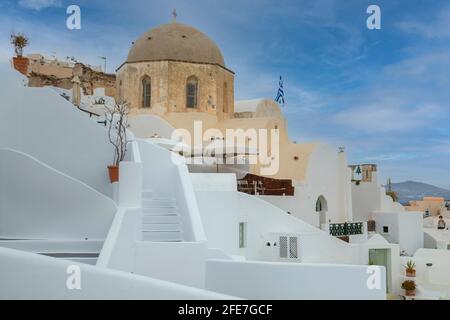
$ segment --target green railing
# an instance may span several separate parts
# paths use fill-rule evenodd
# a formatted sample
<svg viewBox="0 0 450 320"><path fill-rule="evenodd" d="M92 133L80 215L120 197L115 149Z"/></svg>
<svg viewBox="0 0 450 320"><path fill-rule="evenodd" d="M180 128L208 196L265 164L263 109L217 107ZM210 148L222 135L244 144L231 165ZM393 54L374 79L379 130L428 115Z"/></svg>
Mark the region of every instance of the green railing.
<svg viewBox="0 0 450 320"><path fill-rule="evenodd" d="M361 222L352 222L350 223L342 223L330 224L329 227L330 235L335 236L343 236L356 235L363 234L363 223Z"/></svg>

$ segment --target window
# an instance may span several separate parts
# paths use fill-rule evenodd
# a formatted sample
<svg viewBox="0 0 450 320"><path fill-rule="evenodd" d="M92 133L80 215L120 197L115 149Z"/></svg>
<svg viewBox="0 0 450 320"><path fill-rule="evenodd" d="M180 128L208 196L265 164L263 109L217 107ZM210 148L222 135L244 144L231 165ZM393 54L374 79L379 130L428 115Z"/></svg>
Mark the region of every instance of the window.
<svg viewBox="0 0 450 320"><path fill-rule="evenodd" d="M196 77L192 76L187 79L186 90L186 107L189 108L195 108L197 107L198 99L198 81Z"/></svg>
<svg viewBox="0 0 450 320"><path fill-rule="evenodd" d="M246 246L246 223L244 222L240 222L239 225L239 248L245 248Z"/></svg>
<svg viewBox="0 0 450 320"><path fill-rule="evenodd" d="M387 226L383 226L383 233L389 233L389 227Z"/></svg>
<svg viewBox="0 0 450 320"><path fill-rule="evenodd" d="M284 235L279 237L279 258L282 259L294 259L294 260L299 258L298 251L298 238L295 236L284 236Z"/></svg>
<svg viewBox="0 0 450 320"><path fill-rule="evenodd" d="M225 81L223 88L223 113L228 113L228 87L226 82Z"/></svg>
<svg viewBox="0 0 450 320"><path fill-rule="evenodd" d="M150 108L151 106L151 79L148 77L144 77L144 78L142 81L142 107L145 108Z"/></svg>

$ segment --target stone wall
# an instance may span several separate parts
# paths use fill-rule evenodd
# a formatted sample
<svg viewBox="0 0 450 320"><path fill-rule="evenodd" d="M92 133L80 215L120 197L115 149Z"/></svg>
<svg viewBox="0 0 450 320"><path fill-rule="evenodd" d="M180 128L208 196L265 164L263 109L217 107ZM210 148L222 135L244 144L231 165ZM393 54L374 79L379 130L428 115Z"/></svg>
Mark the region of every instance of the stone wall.
<svg viewBox="0 0 450 320"><path fill-rule="evenodd" d="M234 73L216 65L171 61L157 61L155 62L146 62L130 63L124 64L118 72L117 82L119 97L127 101L132 109L132 113L151 113L160 115L164 115L168 112L197 112L199 111L218 116L219 119L232 118L234 111ZM198 80L198 99L197 108L186 108L186 81L190 76L195 76ZM142 108L142 81L146 75L151 78L151 108ZM226 103L227 109L224 115L224 102ZM224 90L226 82L226 94Z"/></svg>
<svg viewBox="0 0 450 320"><path fill-rule="evenodd" d="M94 70L88 66L81 63L76 63L73 67L63 66L58 66L57 64L49 65L41 65L41 62L35 61L28 69L27 75L29 79L28 85L31 87L37 87L52 86L67 89L72 89L73 85L72 81L73 77L78 76L81 82L81 88L85 95L93 95L95 88L105 88L105 95L116 98L116 74L106 74L102 72Z"/></svg>

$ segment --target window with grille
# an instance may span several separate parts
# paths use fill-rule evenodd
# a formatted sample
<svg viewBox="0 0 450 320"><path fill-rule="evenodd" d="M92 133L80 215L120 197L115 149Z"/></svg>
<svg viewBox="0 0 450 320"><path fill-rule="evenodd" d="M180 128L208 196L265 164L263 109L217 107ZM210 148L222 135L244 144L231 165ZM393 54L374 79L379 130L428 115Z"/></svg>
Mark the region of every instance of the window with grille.
<svg viewBox="0 0 450 320"><path fill-rule="evenodd" d="M298 259L298 238L293 236L280 236L279 239L279 257L283 259Z"/></svg>
<svg viewBox="0 0 450 320"><path fill-rule="evenodd" d="M198 99L198 81L196 77L189 77L187 81L186 88L186 104L187 108L195 108L197 107Z"/></svg>
<svg viewBox="0 0 450 320"><path fill-rule="evenodd" d="M239 225L239 248L245 248L246 246L246 223L244 222L240 222Z"/></svg>
<svg viewBox="0 0 450 320"><path fill-rule="evenodd" d="M145 77L142 82L142 91L143 95L142 100L142 107L147 108L151 107L151 80L149 77Z"/></svg>

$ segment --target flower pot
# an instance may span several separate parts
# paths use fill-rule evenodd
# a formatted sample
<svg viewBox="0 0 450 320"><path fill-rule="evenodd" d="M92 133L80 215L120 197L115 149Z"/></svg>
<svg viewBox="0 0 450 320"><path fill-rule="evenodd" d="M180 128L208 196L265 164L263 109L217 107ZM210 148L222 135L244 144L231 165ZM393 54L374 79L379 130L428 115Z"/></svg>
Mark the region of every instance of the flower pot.
<svg viewBox="0 0 450 320"><path fill-rule="evenodd" d="M21 73L25 75L28 75L28 73L29 59L25 57L13 57L13 64L15 69Z"/></svg>
<svg viewBox="0 0 450 320"><path fill-rule="evenodd" d="M414 290L405 290L405 296L415 296L416 292L415 288Z"/></svg>
<svg viewBox="0 0 450 320"><path fill-rule="evenodd" d="M406 276L409 277L416 277L416 270L413 269L411 270L406 269Z"/></svg>
<svg viewBox="0 0 450 320"><path fill-rule="evenodd" d="M119 167L115 165L109 165L108 168L109 175L111 183L116 182L119 180Z"/></svg>

